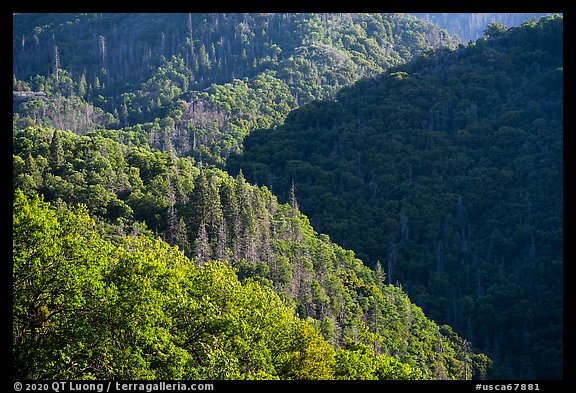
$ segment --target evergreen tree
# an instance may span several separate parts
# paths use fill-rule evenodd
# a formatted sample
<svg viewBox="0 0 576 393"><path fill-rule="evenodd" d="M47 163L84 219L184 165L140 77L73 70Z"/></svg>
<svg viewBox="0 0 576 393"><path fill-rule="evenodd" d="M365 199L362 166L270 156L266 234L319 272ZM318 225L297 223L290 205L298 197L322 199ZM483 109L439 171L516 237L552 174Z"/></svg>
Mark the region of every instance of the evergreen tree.
<svg viewBox="0 0 576 393"><path fill-rule="evenodd" d="M208 234L205 222L201 221L196 238L194 245L194 261L197 265L201 265L205 263L211 259L212 255Z"/></svg>
<svg viewBox="0 0 576 393"><path fill-rule="evenodd" d="M63 168L65 164L65 156L62 139L61 138L61 132L57 130L54 130L50 144L50 164L53 169L56 173L60 173Z"/></svg>

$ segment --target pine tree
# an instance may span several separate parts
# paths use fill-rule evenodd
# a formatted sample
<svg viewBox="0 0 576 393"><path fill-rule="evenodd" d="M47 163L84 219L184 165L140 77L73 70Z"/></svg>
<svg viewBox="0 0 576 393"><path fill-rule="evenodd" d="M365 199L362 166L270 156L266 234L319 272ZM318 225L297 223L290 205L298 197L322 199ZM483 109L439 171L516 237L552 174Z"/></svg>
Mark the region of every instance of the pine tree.
<svg viewBox="0 0 576 393"><path fill-rule="evenodd" d="M216 236L214 255L215 259L222 261L227 261L230 257L230 251L227 246L228 241L227 236L227 226L226 221L223 217L222 220L218 227L218 232Z"/></svg>
<svg viewBox="0 0 576 393"><path fill-rule="evenodd" d="M209 201L206 207L206 222L208 234L211 239L215 239L220 230L220 226L221 226L224 220L218 185L214 176L211 180L207 190L207 201Z"/></svg>
<svg viewBox="0 0 576 393"><path fill-rule="evenodd" d="M251 262L255 263L257 260L257 242L259 229L256 220L254 209L251 203L248 188L245 188L244 191L240 190L238 195L240 210L241 252L241 257Z"/></svg>
<svg viewBox="0 0 576 393"><path fill-rule="evenodd" d="M194 243L195 247L194 254L194 260L196 265L202 265L206 262L210 260L212 255L205 223L203 220L200 224L198 231L197 236Z"/></svg>
<svg viewBox="0 0 576 393"><path fill-rule="evenodd" d="M200 69L204 72L209 71L211 67L211 64L208 53L206 49L204 44L201 44L199 54L199 65Z"/></svg>
<svg viewBox="0 0 576 393"><path fill-rule="evenodd" d="M174 237L174 244L176 245L187 254L189 253L190 249L190 245L188 237L188 233L186 224L183 218L181 216L178 221L178 225L177 225Z"/></svg>
<svg viewBox="0 0 576 393"><path fill-rule="evenodd" d="M294 180L293 178L292 181L289 196L289 203L291 207L292 211L292 216L295 217L297 216L299 209L298 203L296 197L296 192Z"/></svg>
<svg viewBox="0 0 576 393"><path fill-rule="evenodd" d="M87 90L86 76L85 73L83 73L80 78L79 82L78 83L78 96L82 97L80 98L85 98L85 97Z"/></svg>
<svg viewBox="0 0 576 393"><path fill-rule="evenodd" d="M440 380L443 380L448 379L445 367L443 365L443 361L442 357L444 352L444 346L442 342L442 337L439 330L437 332L437 337L436 360L436 369L437 367L436 374L437 372L436 378Z"/></svg>
<svg viewBox="0 0 576 393"><path fill-rule="evenodd" d="M174 245L175 243L176 234L179 223L179 218L177 214L175 209L174 204L169 204L167 212L167 223L166 236L166 240L169 244Z"/></svg>
<svg viewBox="0 0 576 393"><path fill-rule="evenodd" d="M385 283L386 275L380 261L377 261L374 268L374 276L376 285L381 289L383 289Z"/></svg>
<svg viewBox="0 0 576 393"><path fill-rule="evenodd" d="M54 171L59 173L65 163L65 156L62 142L61 137L61 131L55 130L53 133L51 142L50 147L50 158L49 162L53 170Z"/></svg>
<svg viewBox="0 0 576 393"><path fill-rule="evenodd" d="M36 188L38 188L42 186L42 179L43 179L41 171L39 169L35 159L33 158L31 154L28 154L28 155L25 161L25 169L27 173L29 173L32 179L34 184L32 185Z"/></svg>
<svg viewBox="0 0 576 393"><path fill-rule="evenodd" d="M462 345L462 358L464 375L464 379L466 380L471 379L472 376L470 370L470 362L471 346L469 341L465 339L464 338Z"/></svg>
<svg viewBox="0 0 576 393"><path fill-rule="evenodd" d="M289 198L289 202L291 209L290 213L289 230L289 236L292 241L300 241L302 235L301 230L299 224L299 206L297 201L294 180L292 180L292 184L290 189Z"/></svg>
<svg viewBox="0 0 576 393"><path fill-rule="evenodd" d="M238 260L240 257L239 239L240 235L240 211L235 190L236 187L235 182L224 182L221 187L221 201L224 208L223 210L225 222L224 223L226 230L227 244L232 253L232 258Z"/></svg>

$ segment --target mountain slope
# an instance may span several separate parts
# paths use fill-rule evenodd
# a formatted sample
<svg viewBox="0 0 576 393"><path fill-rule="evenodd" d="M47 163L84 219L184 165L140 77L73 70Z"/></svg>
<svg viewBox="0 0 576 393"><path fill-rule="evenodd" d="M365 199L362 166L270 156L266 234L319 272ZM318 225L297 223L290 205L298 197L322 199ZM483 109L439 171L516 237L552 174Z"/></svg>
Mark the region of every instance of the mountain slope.
<svg viewBox="0 0 576 393"><path fill-rule="evenodd" d="M224 379L464 379L484 377L490 361L448 326L435 324L397 287L383 283L383 272L373 272L350 252L331 242L327 236L316 233L294 201L281 205L267 189L250 186L240 174L235 179L217 169L195 168L192 159L121 144L96 133L81 136L65 131L29 127L14 134L14 183L15 195L13 237L14 277L14 360L19 378Z"/></svg>
<svg viewBox="0 0 576 393"><path fill-rule="evenodd" d="M14 16L13 65L15 90L46 92L47 100L37 99L18 109L17 127L33 124L68 129L81 134L95 127L117 128L146 123L151 126L144 132L154 148L167 149L174 146L178 155L192 155L198 160L220 163L232 152L240 151L243 138L253 129L273 127L281 123L290 110L314 99L331 98L338 90L365 75L372 75L408 60L429 48L454 44L454 40L433 24L403 14L272 14L18 14ZM76 103L69 103L75 97L106 113L90 122L86 111ZM75 115L63 116L62 107Z"/></svg>
<svg viewBox="0 0 576 393"><path fill-rule="evenodd" d="M355 252L367 263L384 265L388 282L401 282L413 299L435 320L449 323L474 341L495 360L494 378L562 378L563 154L563 72L563 17L549 17L505 31L493 25L488 37L456 51L442 49L424 54L417 60L373 78L367 78L341 91L334 102L314 102L290 113L284 124L276 129L253 133L245 142L245 153L230 158L228 168L233 174L241 168L249 180L266 186L286 201L293 184L303 212L309 216L314 227Z"/></svg>

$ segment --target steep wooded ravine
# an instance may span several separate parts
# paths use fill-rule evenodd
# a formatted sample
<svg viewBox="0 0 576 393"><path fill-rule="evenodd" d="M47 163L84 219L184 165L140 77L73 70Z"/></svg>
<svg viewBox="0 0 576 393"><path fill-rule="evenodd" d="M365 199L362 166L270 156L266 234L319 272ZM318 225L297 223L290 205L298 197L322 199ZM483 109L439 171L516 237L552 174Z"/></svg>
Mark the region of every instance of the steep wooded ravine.
<svg viewBox="0 0 576 393"><path fill-rule="evenodd" d="M486 27L486 37L465 48L436 26L402 14L28 14L14 15L13 56L14 318L14 361L19 378L400 379L456 378L551 379L562 378L563 192L563 18L548 18L506 31L498 23Z"/></svg>

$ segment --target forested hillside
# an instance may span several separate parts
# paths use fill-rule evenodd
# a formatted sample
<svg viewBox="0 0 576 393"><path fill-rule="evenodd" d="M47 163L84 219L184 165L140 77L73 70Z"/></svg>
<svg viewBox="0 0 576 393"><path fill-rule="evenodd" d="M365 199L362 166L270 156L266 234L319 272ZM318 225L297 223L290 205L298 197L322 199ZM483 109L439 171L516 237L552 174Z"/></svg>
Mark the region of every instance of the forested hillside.
<svg viewBox="0 0 576 393"><path fill-rule="evenodd" d="M329 234L336 243L351 249L370 266L382 265L388 283L401 283L413 300L434 320L449 324L485 351L494 361L493 378L562 378L563 194L563 17L546 17L506 31L496 23L486 27L486 37L458 50L441 49L425 53L416 60L341 90L334 101L316 101L290 113L282 127L255 132L245 140L245 152L228 160L231 174L242 168L247 179L266 186L285 201L294 190L301 208L318 231Z"/></svg>
<svg viewBox="0 0 576 393"><path fill-rule="evenodd" d="M241 149L242 140L252 129L279 126L291 109L312 100L333 97L341 87L406 61L426 49L454 42L434 25L397 14L18 14L14 15L13 84L13 182L14 190L13 249L14 270L13 349L16 378L41 379L465 379L485 377L491 361L447 326L431 322L400 288L384 283L385 273L369 269L351 252L333 244L328 236L316 233L300 210L295 197L282 206L268 189L252 187L241 174L233 178L210 165Z"/></svg>
<svg viewBox="0 0 576 393"><path fill-rule="evenodd" d="M219 170L198 168L192 158L178 158L171 153L123 145L96 133L81 136L65 131L30 127L14 135L14 216L13 227L14 359L17 378L48 379L151 379L464 379L485 377L490 361L446 325L440 326L428 319L400 288L385 284L382 270L373 271L348 252L314 231L294 200L282 206L267 189L250 186L240 173L235 179Z"/></svg>
<svg viewBox="0 0 576 393"><path fill-rule="evenodd" d="M466 47L435 24L404 14L227 13L217 14L13 14L13 365L17 379L403 379L562 378L563 172L562 139L563 17L551 17L506 31L499 23L486 26L486 37Z"/></svg>
<svg viewBox="0 0 576 393"><path fill-rule="evenodd" d="M155 148L166 151L171 145L179 155L190 155L205 162L221 163L230 153L239 151L244 137L253 129L273 127L281 123L291 109L315 99L332 98L338 90L365 75L372 75L409 60L428 48L456 44L446 32L432 24L410 16L398 14L129 14L18 14L14 16L13 55L14 87L19 102L15 124L19 127L35 124L83 133L95 128L118 128L143 124L137 131ZM40 93L46 96L26 96L27 91Z"/></svg>

